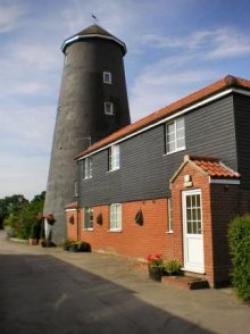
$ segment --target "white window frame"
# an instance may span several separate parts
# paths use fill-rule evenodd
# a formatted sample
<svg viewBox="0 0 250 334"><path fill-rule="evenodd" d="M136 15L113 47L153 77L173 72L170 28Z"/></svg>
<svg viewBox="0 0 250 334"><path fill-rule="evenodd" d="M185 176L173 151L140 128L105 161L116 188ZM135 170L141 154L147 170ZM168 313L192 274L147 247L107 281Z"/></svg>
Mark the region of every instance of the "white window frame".
<svg viewBox="0 0 250 334"><path fill-rule="evenodd" d="M117 145L112 145L109 149L109 171L114 171L120 169L120 145L116 144Z"/></svg>
<svg viewBox="0 0 250 334"><path fill-rule="evenodd" d="M74 181L74 196L77 197L78 197L79 193L78 192L78 182L76 181Z"/></svg>
<svg viewBox="0 0 250 334"><path fill-rule="evenodd" d="M120 203L114 203L110 205L109 218L109 230L112 232L121 232L122 230L122 204Z"/></svg>
<svg viewBox="0 0 250 334"><path fill-rule="evenodd" d="M88 179L92 178L93 166L93 162L92 157L88 157L84 159L84 166L83 164L84 170L84 179Z"/></svg>
<svg viewBox="0 0 250 334"><path fill-rule="evenodd" d="M173 233L173 202L171 197L170 196L167 200L168 210L168 216L167 229L167 233Z"/></svg>
<svg viewBox="0 0 250 334"><path fill-rule="evenodd" d="M175 152L181 151L186 149L185 140L185 122L184 117L180 117L170 122L166 123L166 129L165 133L166 141L166 154L171 154ZM168 141L168 137L169 133L168 127L171 125L175 126L174 127L174 132L173 130L172 134L174 138L172 141ZM178 135L177 126L179 122L183 122L183 127L182 127L179 129L183 130L183 135L180 137L178 137ZM184 139L184 143L183 146L178 147L177 144L179 139ZM169 143L173 143L174 145L174 149L170 150L168 148Z"/></svg>
<svg viewBox="0 0 250 334"><path fill-rule="evenodd" d="M109 116L113 116L114 114L114 106L113 102L109 101L105 101L104 104L104 114Z"/></svg>
<svg viewBox="0 0 250 334"><path fill-rule="evenodd" d="M103 74L103 83L108 84L112 84L112 73L108 71L104 71Z"/></svg>
<svg viewBox="0 0 250 334"><path fill-rule="evenodd" d="M84 230L91 231L94 229L94 211L92 207L85 207L84 210L84 222L83 226ZM87 220L86 218L88 214L88 219L91 219L88 222L88 223L91 222L91 226L86 226L86 222Z"/></svg>

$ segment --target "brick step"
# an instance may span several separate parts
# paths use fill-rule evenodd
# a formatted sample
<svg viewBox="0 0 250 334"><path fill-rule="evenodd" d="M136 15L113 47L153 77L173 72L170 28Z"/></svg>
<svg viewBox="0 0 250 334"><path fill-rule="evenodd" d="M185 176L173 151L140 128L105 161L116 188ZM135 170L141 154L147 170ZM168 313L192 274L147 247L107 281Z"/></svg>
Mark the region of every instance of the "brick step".
<svg viewBox="0 0 250 334"><path fill-rule="evenodd" d="M172 285L183 288L187 289L192 290L200 289L209 288L209 284L207 280L203 278L187 276L163 276L162 279L162 283Z"/></svg>

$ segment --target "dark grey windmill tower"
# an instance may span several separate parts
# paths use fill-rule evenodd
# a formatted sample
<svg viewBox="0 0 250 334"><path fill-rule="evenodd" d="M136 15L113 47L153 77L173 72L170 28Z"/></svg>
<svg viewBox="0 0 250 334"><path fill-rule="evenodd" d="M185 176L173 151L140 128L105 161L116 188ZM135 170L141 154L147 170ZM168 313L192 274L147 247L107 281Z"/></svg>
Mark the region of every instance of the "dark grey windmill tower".
<svg viewBox="0 0 250 334"><path fill-rule="evenodd" d="M54 134L50 165L44 211L45 213L52 212L57 222L54 228L54 236L57 241L65 239L65 222L64 209L65 205L72 201L74 194L74 180L76 176L76 165L73 159L80 151L85 149L91 144L130 123L123 58L126 53L126 45L120 40L96 24L85 29L65 40L62 46L62 50L65 55L65 61Z"/></svg>

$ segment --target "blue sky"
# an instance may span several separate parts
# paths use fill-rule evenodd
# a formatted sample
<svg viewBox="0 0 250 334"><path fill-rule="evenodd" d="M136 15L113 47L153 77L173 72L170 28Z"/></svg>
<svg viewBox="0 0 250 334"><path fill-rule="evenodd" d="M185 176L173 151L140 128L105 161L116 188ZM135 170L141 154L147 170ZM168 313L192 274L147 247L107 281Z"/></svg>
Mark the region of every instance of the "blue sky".
<svg viewBox="0 0 250 334"><path fill-rule="evenodd" d="M46 188L50 152L63 64L63 56L60 50L61 43L64 39L92 23L91 13L95 13L99 20L99 24L127 43L128 53L125 58L125 63L131 116L134 121L166 105L175 100L224 76L229 73L250 79L250 2L243 0L234 1L218 0L92 0L0 0L0 35L1 49L0 66L1 70L0 82L0 197L22 192L26 197L31 198Z"/></svg>

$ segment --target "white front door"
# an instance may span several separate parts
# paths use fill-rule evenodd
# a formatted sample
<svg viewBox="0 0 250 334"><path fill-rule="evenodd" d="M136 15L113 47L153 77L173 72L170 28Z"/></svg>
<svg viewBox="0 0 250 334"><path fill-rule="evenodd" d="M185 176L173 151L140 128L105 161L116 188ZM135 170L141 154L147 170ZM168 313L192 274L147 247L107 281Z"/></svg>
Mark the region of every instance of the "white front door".
<svg viewBox="0 0 250 334"><path fill-rule="evenodd" d="M193 272L204 273L204 256L203 233L202 213L201 196L201 190L191 190L189 191L184 191L182 196L183 218L183 227L184 249L184 269Z"/></svg>

